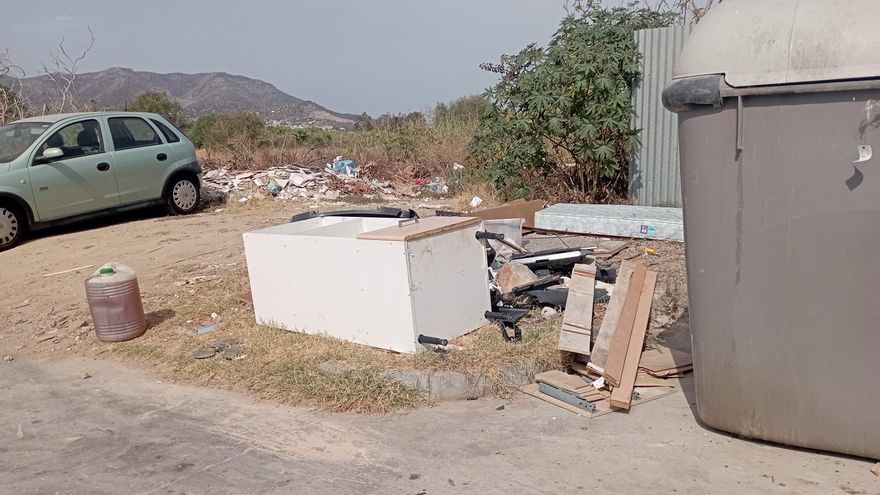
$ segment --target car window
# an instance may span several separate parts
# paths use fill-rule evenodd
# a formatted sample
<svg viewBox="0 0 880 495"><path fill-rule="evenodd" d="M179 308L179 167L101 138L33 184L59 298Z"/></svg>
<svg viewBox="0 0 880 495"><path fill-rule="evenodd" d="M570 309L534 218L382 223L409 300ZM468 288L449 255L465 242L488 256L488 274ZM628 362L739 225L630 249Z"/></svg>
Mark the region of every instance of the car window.
<svg viewBox="0 0 880 495"><path fill-rule="evenodd" d="M112 117L108 121L115 149L120 150L162 144L159 136L155 131L145 120L135 117Z"/></svg>
<svg viewBox="0 0 880 495"><path fill-rule="evenodd" d="M53 148L58 148L62 150L63 156L54 160L54 161L102 153L104 152L104 144L103 137L99 123L95 120L84 120L66 126L55 132L41 144L34 159L39 160L46 149Z"/></svg>
<svg viewBox="0 0 880 495"><path fill-rule="evenodd" d="M180 141L180 138L168 127L161 122L152 118L151 121L160 131L164 135L166 142L171 143L175 143Z"/></svg>

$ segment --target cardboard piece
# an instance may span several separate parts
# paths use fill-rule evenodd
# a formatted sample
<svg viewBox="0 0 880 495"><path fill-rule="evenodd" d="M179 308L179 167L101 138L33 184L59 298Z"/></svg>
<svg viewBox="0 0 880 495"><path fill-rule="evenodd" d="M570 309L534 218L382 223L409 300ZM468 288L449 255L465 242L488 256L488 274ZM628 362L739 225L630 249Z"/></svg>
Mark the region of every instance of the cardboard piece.
<svg viewBox="0 0 880 495"><path fill-rule="evenodd" d="M523 200L516 200L498 207L468 212L471 216L486 220L521 218L524 220L523 227L533 229L535 222L535 213L544 208L545 202L542 200L527 201Z"/></svg>

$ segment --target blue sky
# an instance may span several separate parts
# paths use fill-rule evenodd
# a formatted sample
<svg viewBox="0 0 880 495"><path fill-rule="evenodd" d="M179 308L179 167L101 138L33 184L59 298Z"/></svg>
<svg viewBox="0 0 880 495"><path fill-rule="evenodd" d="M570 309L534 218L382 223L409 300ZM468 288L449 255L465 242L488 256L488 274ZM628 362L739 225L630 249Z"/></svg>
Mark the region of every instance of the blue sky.
<svg viewBox="0 0 880 495"><path fill-rule="evenodd" d="M5 6L0 22L0 50L7 48L12 59L33 75L63 36L71 53L82 49L87 41L86 26L91 26L96 39L94 48L82 65L84 72L115 66L158 72L200 72L223 71L266 80L294 96L313 100L336 111L374 114L420 110L440 101L481 92L496 79L478 68L480 62L496 60L501 53L513 53L531 42L546 44L564 13L562 0L303 0L262 4L238 0L133 2L98 0L86 2L19 0Z"/></svg>

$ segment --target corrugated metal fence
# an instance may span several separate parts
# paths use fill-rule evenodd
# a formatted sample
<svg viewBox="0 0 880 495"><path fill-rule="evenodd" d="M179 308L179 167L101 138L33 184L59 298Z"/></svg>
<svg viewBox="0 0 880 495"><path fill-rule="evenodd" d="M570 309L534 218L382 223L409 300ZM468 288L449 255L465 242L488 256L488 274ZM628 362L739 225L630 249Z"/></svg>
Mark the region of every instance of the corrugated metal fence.
<svg viewBox="0 0 880 495"><path fill-rule="evenodd" d="M633 126L641 129L641 148L633 155L630 165L630 196L637 204L647 206L681 206L681 196L677 120L675 115L665 110L661 100L662 91L671 79L674 65L688 36L692 29L692 25L636 31L635 35L642 56L643 70L642 82L633 92L633 102L636 113Z"/></svg>

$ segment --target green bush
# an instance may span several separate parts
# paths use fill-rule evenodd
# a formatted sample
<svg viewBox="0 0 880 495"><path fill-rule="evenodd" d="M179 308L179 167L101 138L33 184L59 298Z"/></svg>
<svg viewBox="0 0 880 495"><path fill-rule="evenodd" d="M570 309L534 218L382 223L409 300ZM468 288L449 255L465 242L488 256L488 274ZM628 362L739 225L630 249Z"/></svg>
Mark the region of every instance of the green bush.
<svg viewBox="0 0 880 495"><path fill-rule="evenodd" d="M638 142L638 130L630 128L634 110L631 103L631 89L640 79L639 55L633 35L634 30L670 25L675 19L675 14L632 8L605 8L596 0L577 4L573 13L563 19L558 30L546 48L530 45L516 55L502 56L499 64L482 64L483 69L500 74L501 79L486 95L493 105L481 119L471 146L472 156L483 165L484 177L506 197L521 197L536 193L561 199L598 202L615 200L626 195L628 159Z"/></svg>

